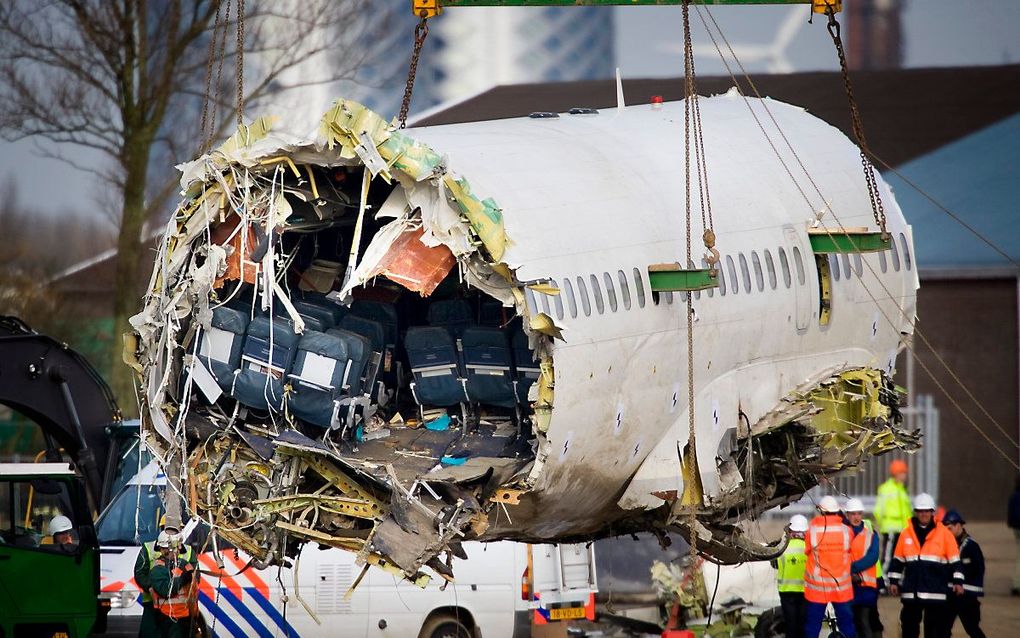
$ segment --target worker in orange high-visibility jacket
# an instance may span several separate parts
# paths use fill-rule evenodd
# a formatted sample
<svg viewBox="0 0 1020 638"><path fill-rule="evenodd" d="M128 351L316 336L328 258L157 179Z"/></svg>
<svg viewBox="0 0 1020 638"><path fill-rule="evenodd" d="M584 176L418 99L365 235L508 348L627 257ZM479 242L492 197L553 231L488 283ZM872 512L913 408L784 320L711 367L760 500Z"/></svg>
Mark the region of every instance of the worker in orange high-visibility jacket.
<svg viewBox="0 0 1020 638"><path fill-rule="evenodd" d="M924 638L943 638L948 631L947 593L963 594L963 573L956 539L944 525L934 520L935 502L930 495L921 493L914 498L914 516L901 534L896 546L890 571L887 575L890 594L901 596L902 607L900 617L902 638L918 638L923 616Z"/></svg>
<svg viewBox="0 0 1020 638"><path fill-rule="evenodd" d="M810 522L805 539L805 552L806 558L804 594L807 608L804 636L813 638L819 635L827 604L832 604L840 632L847 638L856 638L856 634L852 610L853 592L851 573L851 549L852 533L841 516L838 502L831 496L824 496L818 504L819 515Z"/></svg>
<svg viewBox="0 0 1020 638"><path fill-rule="evenodd" d="M150 572L150 591L153 601L157 634L162 638L183 638L192 634L196 608L195 601L199 576L193 565L179 555L180 536L161 531L157 539L156 546L160 553Z"/></svg>

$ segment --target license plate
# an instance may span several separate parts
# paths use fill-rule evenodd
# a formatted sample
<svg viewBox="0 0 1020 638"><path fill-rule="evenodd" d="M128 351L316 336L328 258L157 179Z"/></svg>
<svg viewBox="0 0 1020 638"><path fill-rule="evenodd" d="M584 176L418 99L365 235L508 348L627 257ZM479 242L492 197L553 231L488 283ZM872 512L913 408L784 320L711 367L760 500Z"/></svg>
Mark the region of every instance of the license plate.
<svg viewBox="0 0 1020 638"><path fill-rule="evenodd" d="M580 619L585 617L585 607L569 607L567 608L554 608L549 610L550 620L557 620Z"/></svg>

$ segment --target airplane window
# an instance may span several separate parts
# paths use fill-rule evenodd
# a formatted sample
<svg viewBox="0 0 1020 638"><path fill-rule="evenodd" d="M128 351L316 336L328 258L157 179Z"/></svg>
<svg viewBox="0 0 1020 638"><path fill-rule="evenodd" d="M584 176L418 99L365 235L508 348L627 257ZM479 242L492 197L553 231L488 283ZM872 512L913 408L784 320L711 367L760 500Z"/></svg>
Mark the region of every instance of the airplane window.
<svg viewBox="0 0 1020 638"><path fill-rule="evenodd" d="M634 268L633 273L635 284L635 290L639 307L641 308L645 307L645 294L641 272L638 268Z"/></svg>
<svg viewBox="0 0 1020 638"><path fill-rule="evenodd" d="M526 300L530 315L533 316L537 315L539 311L538 306L536 302L534 291L529 288L525 287L525 294Z"/></svg>
<svg viewBox="0 0 1020 638"><path fill-rule="evenodd" d="M772 255L767 248L764 252L764 256L769 283L771 289L774 290L777 288L777 276Z"/></svg>
<svg viewBox="0 0 1020 638"><path fill-rule="evenodd" d="M618 277L620 288L620 292L623 302L624 310L630 310L631 306L631 301L628 283L626 275L623 270L618 270Z"/></svg>
<svg viewBox="0 0 1020 638"><path fill-rule="evenodd" d="M786 288L790 288L792 281L790 266L786 252L784 248L780 247L778 252L783 276L784 284Z"/></svg>
<svg viewBox="0 0 1020 638"><path fill-rule="evenodd" d="M564 317L563 294L562 289L560 294L553 297L555 307L556 311L557 319L562 320ZM556 280L550 280L550 283L555 287L559 289L560 287Z"/></svg>
<svg viewBox="0 0 1020 638"><path fill-rule="evenodd" d="M904 232L899 234L900 239L905 267L908 270L910 270L912 266L912 262L908 244Z"/></svg>
<svg viewBox="0 0 1020 638"><path fill-rule="evenodd" d="M879 257L881 272L885 273L888 269L888 264L885 252L884 250L879 252Z"/></svg>
<svg viewBox="0 0 1020 638"><path fill-rule="evenodd" d="M890 242L892 262L893 267L894 271L899 272L900 270L900 261L895 240Z"/></svg>
<svg viewBox="0 0 1020 638"><path fill-rule="evenodd" d="M736 269L731 255L727 255L726 259L727 269L729 276L729 280L730 288L734 294L739 294L739 285L737 281Z"/></svg>
<svg viewBox="0 0 1020 638"><path fill-rule="evenodd" d="M564 291L566 293L569 311L571 318L577 318L577 306L572 284L569 278L564 278Z"/></svg>
<svg viewBox="0 0 1020 638"><path fill-rule="evenodd" d="M545 294L541 294L539 295L543 312L548 315L551 316L550 300L549 302L550 295Z"/></svg>
<svg viewBox="0 0 1020 638"><path fill-rule="evenodd" d="M859 277L863 276L863 264L861 255L858 253L853 254L854 269Z"/></svg>
<svg viewBox="0 0 1020 638"><path fill-rule="evenodd" d="M841 275L839 263L838 258L835 254L830 253L827 257L829 265L830 272L832 276L834 281L840 281Z"/></svg>
<svg viewBox="0 0 1020 638"><path fill-rule="evenodd" d="M674 301L674 293L670 291L662 293L667 303L667 304L672 305Z"/></svg>
<svg viewBox="0 0 1020 638"><path fill-rule="evenodd" d="M603 277L606 290L606 294L611 311L616 312L618 308L617 299L612 277L609 273L604 273Z"/></svg>
<svg viewBox="0 0 1020 638"><path fill-rule="evenodd" d="M794 246L793 251L794 259L797 272L797 277L799 285L805 285L805 271L802 256L799 247Z"/></svg>
<svg viewBox="0 0 1020 638"><path fill-rule="evenodd" d="M582 276L578 276L576 279L579 299L580 298L582 309L586 317L591 316L591 306L586 285Z"/></svg>
<svg viewBox="0 0 1020 638"><path fill-rule="evenodd" d="M756 251L752 251L752 265L754 272L756 285L759 292L764 291L764 278L761 263L758 255Z"/></svg>
<svg viewBox="0 0 1020 638"><path fill-rule="evenodd" d="M852 273L849 255L843 253L842 258L842 267L844 278L848 280L850 279Z"/></svg>
<svg viewBox="0 0 1020 638"><path fill-rule="evenodd" d="M720 296L726 296L726 279L725 274L721 260L717 265L718 273L717 280Z"/></svg>
<svg viewBox="0 0 1020 638"><path fill-rule="evenodd" d="M751 293L751 284L750 273L748 268L747 261L743 253L739 253L739 258L741 273L744 285L745 293Z"/></svg>
<svg viewBox="0 0 1020 638"><path fill-rule="evenodd" d="M605 308L604 302L598 278L596 275L592 274L590 277L592 292L595 301L597 312L600 314L604 314Z"/></svg>

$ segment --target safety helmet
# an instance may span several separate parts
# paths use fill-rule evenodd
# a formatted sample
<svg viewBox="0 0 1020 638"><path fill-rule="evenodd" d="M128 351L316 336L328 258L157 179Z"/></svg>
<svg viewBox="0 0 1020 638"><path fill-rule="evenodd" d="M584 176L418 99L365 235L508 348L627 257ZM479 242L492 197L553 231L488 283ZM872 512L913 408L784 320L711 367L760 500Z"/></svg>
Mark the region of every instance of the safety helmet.
<svg viewBox="0 0 1020 638"><path fill-rule="evenodd" d="M845 513L851 513L864 512L864 507L863 503L860 499L856 498L851 498L846 501L844 508Z"/></svg>
<svg viewBox="0 0 1020 638"><path fill-rule="evenodd" d="M889 473L893 475L900 474L904 474L908 473L908 467L907 463L903 460L899 459L895 459L890 462L889 467Z"/></svg>
<svg viewBox="0 0 1020 638"><path fill-rule="evenodd" d="M943 524L953 524L957 523L962 524L966 524L966 522L957 510L951 509L943 516L942 520Z"/></svg>
<svg viewBox="0 0 1020 638"><path fill-rule="evenodd" d="M797 514L791 517L789 524L789 530L792 532L796 532L803 533L807 531L808 527L808 521L805 516Z"/></svg>
<svg viewBox="0 0 1020 638"><path fill-rule="evenodd" d="M926 493L920 493L914 497L913 508L916 511L922 511L927 510L934 511L936 508L935 502L932 496Z"/></svg>
<svg viewBox="0 0 1020 638"><path fill-rule="evenodd" d="M50 536L54 536L59 533L66 532L73 529L73 523L68 517L61 515L57 515L49 523L48 530Z"/></svg>
<svg viewBox="0 0 1020 638"><path fill-rule="evenodd" d="M819 502L818 507L823 513L838 513L840 509L838 502L834 496L828 495L822 498Z"/></svg>
<svg viewBox="0 0 1020 638"><path fill-rule="evenodd" d="M158 536L156 542L156 546L160 548L168 548L171 546L172 536L171 534L165 531L161 531Z"/></svg>

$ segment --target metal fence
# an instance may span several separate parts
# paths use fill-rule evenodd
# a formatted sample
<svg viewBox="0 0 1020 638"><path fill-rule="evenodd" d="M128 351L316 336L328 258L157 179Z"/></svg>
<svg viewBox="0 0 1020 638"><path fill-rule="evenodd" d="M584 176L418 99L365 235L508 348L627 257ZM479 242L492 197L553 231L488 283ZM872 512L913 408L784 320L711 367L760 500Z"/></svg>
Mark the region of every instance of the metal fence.
<svg viewBox="0 0 1020 638"><path fill-rule="evenodd" d="M911 495L923 492L930 494L938 501L939 493L939 410L935 405L932 395L925 394L914 397L914 404L902 410L904 421L902 426L909 431L919 429L922 436L920 450L912 454L897 451L869 459L854 474L833 479L831 486L818 486L809 491L801 500L782 510L772 510L772 514L787 516L797 513L813 512L813 504L826 494L860 498L869 512L873 507L878 486L888 478L888 466L893 459L902 459L907 462L909 469L907 488Z"/></svg>

